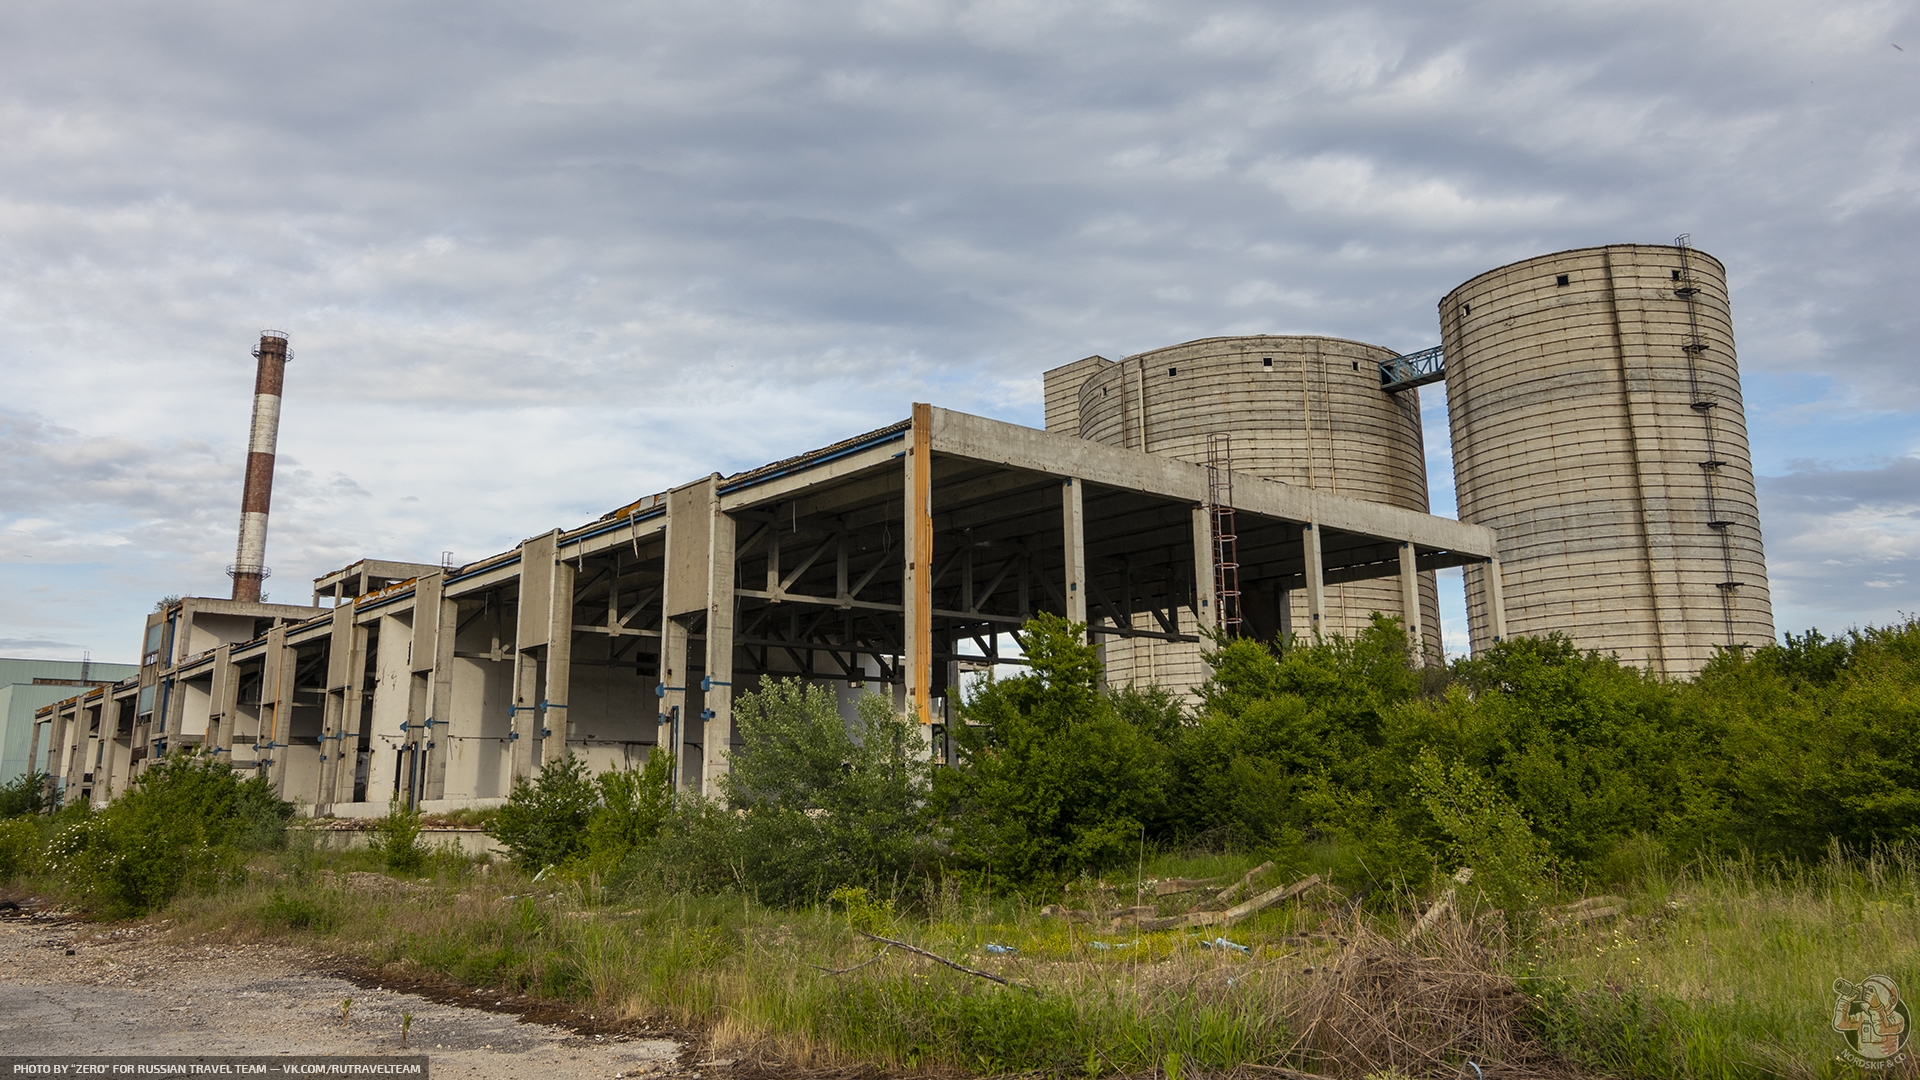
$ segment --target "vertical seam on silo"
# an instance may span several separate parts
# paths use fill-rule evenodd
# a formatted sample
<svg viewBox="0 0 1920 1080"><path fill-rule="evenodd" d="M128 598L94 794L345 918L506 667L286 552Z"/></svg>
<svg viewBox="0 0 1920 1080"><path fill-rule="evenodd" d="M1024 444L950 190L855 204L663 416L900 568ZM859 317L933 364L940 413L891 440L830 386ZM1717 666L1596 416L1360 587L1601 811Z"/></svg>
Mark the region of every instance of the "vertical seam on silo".
<svg viewBox="0 0 1920 1080"><path fill-rule="evenodd" d="M1139 450L1143 453L1149 453L1147 408L1146 403L1146 359L1143 355L1139 360L1138 379L1138 406Z"/></svg>
<svg viewBox="0 0 1920 1080"><path fill-rule="evenodd" d="M1655 575L1641 447L1635 422L1631 388L1628 376L1623 331L1618 302L1615 266L1611 248L1603 249L1603 263L1606 273L1606 294L1629 451L1633 464L1633 477L1636 506L1636 525L1639 530L1648 599L1651 610L1656 652L1661 676L1668 673L1666 633Z"/></svg>

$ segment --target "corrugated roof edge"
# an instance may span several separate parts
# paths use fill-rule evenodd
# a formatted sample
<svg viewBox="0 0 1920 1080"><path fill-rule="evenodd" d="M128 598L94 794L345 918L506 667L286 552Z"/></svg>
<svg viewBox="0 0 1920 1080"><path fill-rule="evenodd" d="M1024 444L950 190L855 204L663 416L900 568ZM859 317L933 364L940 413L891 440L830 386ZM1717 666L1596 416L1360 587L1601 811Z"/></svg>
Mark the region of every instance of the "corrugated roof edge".
<svg viewBox="0 0 1920 1080"><path fill-rule="evenodd" d="M911 420L904 420L894 424L859 435L828 446L725 478L721 481L720 492L725 493L740 490L797 470L819 464L902 435L911 427Z"/></svg>

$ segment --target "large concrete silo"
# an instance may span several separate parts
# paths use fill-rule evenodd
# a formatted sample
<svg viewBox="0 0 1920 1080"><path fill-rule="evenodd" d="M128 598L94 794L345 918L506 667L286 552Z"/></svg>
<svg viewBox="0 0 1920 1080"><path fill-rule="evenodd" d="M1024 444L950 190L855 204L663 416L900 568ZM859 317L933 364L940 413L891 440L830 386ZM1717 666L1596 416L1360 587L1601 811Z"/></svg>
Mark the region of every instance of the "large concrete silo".
<svg viewBox="0 0 1920 1080"><path fill-rule="evenodd" d="M1422 512L1428 511L1425 461L1417 395L1383 391L1378 365L1395 351L1349 340L1310 336L1247 336L1204 339L1142 353L1116 362L1092 356L1046 373L1048 429L1112 445L1206 464L1209 434L1231 435L1233 471ZM1106 643L1110 678L1181 686L1205 677L1196 647L1137 638ZM1327 586L1325 631L1351 637L1365 627L1374 610L1398 616L1404 608L1397 578ZM1423 639L1437 662L1440 640L1437 596L1432 573L1423 573L1420 583ZM1304 611L1304 596L1296 590L1280 603ZM1077 409L1067 406L1077 386Z"/></svg>
<svg viewBox="0 0 1920 1080"><path fill-rule="evenodd" d="M1772 641L1773 626L1724 269L1717 259L1682 245L1608 245L1536 257L1481 274L1452 291L1440 303L1459 518L1496 529L1500 541L1507 632L1515 636L1565 631L1582 647L1607 652L1671 678L1696 674L1719 648L1762 645ZM1480 570L1466 571L1470 630L1476 651L1492 640Z"/></svg>

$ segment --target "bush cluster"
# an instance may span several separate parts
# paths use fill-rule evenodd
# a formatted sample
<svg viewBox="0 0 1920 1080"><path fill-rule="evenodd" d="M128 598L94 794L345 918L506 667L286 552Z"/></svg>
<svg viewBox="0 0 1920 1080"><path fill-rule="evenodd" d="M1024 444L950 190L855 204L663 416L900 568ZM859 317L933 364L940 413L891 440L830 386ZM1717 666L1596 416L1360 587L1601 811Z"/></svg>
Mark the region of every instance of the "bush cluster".
<svg viewBox="0 0 1920 1080"><path fill-rule="evenodd" d="M505 846L516 865L538 872L549 868L609 870L653 840L671 809L673 756L659 753L650 757L643 769L613 770L592 778L584 761L571 755L547 764L533 781L517 780L508 801L482 830Z"/></svg>
<svg viewBox="0 0 1920 1080"><path fill-rule="evenodd" d="M43 857L44 869L61 877L85 905L108 916L136 916L156 909L188 887L205 887L239 876L247 854L284 845L286 825L295 807L277 797L263 775L242 780L225 762L193 754L176 754L162 759L140 775L126 793L95 814L78 813L49 840Z"/></svg>
<svg viewBox="0 0 1920 1080"><path fill-rule="evenodd" d="M1242 849L1298 865L1315 850L1347 887L1388 897L1425 887L1435 874L1472 865L1481 892L1510 912L1533 906L1554 874L1614 882L1632 874L1649 848L1679 855L1744 853L1780 859L1818 859L1833 839L1855 847L1920 838L1920 621L1829 639L1813 633L1745 654L1722 654L1693 682L1664 681L1556 637L1511 639L1437 674L1414 666L1400 624L1380 615L1356 638L1278 644L1220 639L1208 656L1214 673L1188 708L1159 688L1108 687L1082 627L1042 615L1019 634L1029 666L1021 675L979 683L961 710L954 767L933 768L918 725L900 723L883 697L866 695L849 725L827 689L768 678L735 703L743 743L719 801L672 797L669 764L591 779L577 760L557 762L516 792L492 829L528 868L570 864L692 893L745 892L772 904L801 905L856 887L890 899L954 873L1002 890L1049 890L1075 875L1133 865L1149 849Z"/></svg>

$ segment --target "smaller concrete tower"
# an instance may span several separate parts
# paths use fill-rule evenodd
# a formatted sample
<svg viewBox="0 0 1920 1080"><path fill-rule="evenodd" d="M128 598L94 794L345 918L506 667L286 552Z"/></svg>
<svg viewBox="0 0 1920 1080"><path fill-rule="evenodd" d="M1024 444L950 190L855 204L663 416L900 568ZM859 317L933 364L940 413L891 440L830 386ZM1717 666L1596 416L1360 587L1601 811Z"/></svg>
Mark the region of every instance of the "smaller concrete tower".
<svg viewBox="0 0 1920 1080"><path fill-rule="evenodd" d="M258 362L242 507L235 561L228 571L233 581L231 597L235 601L259 602L262 581L269 573L264 560L285 367L290 357L286 333L270 330L262 332L258 347L253 353Z"/></svg>

